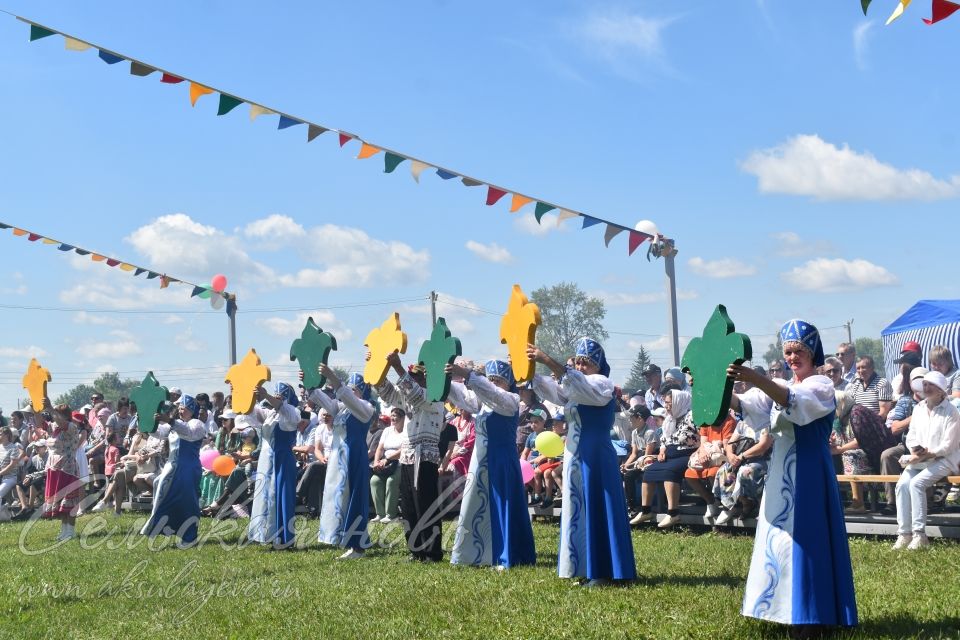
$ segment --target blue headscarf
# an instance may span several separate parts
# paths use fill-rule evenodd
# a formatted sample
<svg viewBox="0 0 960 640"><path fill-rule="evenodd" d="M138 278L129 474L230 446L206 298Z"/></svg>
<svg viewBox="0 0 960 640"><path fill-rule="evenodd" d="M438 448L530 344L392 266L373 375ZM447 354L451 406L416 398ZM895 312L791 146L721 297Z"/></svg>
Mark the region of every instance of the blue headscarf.
<svg viewBox="0 0 960 640"><path fill-rule="evenodd" d="M511 392L516 393L517 387L511 365L505 361L499 360L490 360L485 363L484 367L487 378L498 377L506 381Z"/></svg>
<svg viewBox="0 0 960 640"><path fill-rule="evenodd" d="M601 345L593 339L587 337L583 337L577 342L575 355L578 357L585 357L594 363L598 367L600 375L609 376L610 372L610 367L606 360L604 351Z"/></svg>
<svg viewBox="0 0 960 640"><path fill-rule="evenodd" d="M286 402L295 407L299 406L299 400L295 389L291 386L280 381L276 386L276 393Z"/></svg>
<svg viewBox="0 0 960 640"><path fill-rule="evenodd" d="M194 418L198 417L200 406L194 397L184 394L179 400L179 404L185 407L190 410Z"/></svg>
<svg viewBox="0 0 960 640"><path fill-rule="evenodd" d="M370 400L370 385L364 381L362 374L358 373L353 373L349 375L346 385L359 390L361 397L365 400Z"/></svg>
<svg viewBox="0 0 960 640"><path fill-rule="evenodd" d="M811 352L813 356L813 366L822 366L824 363L824 354L818 330L815 326L803 320L797 319L793 319L784 324L780 331L780 338L783 343L790 341L799 342L808 348Z"/></svg>

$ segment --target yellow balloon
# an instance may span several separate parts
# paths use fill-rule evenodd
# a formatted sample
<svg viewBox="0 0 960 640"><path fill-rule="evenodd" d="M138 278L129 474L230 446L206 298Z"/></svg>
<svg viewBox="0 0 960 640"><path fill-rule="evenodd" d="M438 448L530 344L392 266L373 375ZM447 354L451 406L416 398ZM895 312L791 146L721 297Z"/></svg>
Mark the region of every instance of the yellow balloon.
<svg viewBox="0 0 960 640"><path fill-rule="evenodd" d="M564 449L564 443L559 435L551 431L545 431L537 435L535 442L536 449L542 455L550 458L554 458L562 456Z"/></svg>

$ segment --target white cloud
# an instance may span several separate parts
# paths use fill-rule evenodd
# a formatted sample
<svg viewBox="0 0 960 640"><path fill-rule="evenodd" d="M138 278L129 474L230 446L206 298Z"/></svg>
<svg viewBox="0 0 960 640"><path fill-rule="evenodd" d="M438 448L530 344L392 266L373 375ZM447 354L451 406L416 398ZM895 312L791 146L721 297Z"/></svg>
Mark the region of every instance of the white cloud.
<svg viewBox="0 0 960 640"><path fill-rule="evenodd" d="M868 46L868 38L870 30L874 25L873 20L867 20L857 25L853 30L852 35L855 58L857 66L862 70L867 69L866 57Z"/></svg>
<svg viewBox="0 0 960 640"><path fill-rule="evenodd" d="M104 365L97 366L95 370L97 374L109 373L113 373L118 371L118 369L115 365L111 364L102 364Z"/></svg>
<svg viewBox="0 0 960 640"><path fill-rule="evenodd" d="M613 58L629 54L636 54L647 57L663 55L662 31L674 20L650 18L635 14L630 14L620 10L614 11L596 12L586 17L579 28L579 33L589 46L605 57Z"/></svg>
<svg viewBox="0 0 960 640"><path fill-rule="evenodd" d="M638 350L642 346L649 352L657 353L660 352L668 353L672 351L672 347L668 336L662 336L652 340L641 341L637 340L628 340L627 343L628 348ZM685 337L679 337L678 340L681 356L684 350L691 340L691 338Z"/></svg>
<svg viewBox="0 0 960 640"><path fill-rule="evenodd" d="M632 293L626 292L614 292L600 291L590 295L598 297L606 304L612 306L618 306L659 303L666 301L667 297L664 291ZM686 290L680 289L677 292L677 300L692 300L699 298L699 293L692 290Z"/></svg>
<svg viewBox="0 0 960 640"><path fill-rule="evenodd" d="M23 281L25 276L20 272L14 272L12 275L12 282L8 280L6 284L10 285L0 289L0 295L16 295L20 296L28 294L28 287Z"/></svg>
<svg viewBox="0 0 960 640"><path fill-rule="evenodd" d="M125 323L123 320L107 315L100 315L89 313L85 311L80 311L73 314L71 317L72 322L78 324L86 324L102 326L119 326Z"/></svg>
<svg viewBox="0 0 960 640"><path fill-rule="evenodd" d="M44 357L49 354L43 349L36 346L31 345L26 347L0 347L0 357L24 359L31 358L39 358Z"/></svg>
<svg viewBox="0 0 960 640"><path fill-rule="evenodd" d="M288 216L277 214L273 214L265 218L251 222L242 229L244 237L258 241L258 247L265 249L277 249L287 246L293 240L304 238L306 234L304 227Z"/></svg>
<svg viewBox="0 0 960 640"><path fill-rule="evenodd" d="M192 327L188 326L185 331L175 336L173 341L183 350L189 352L199 352L206 349L206 345L201 341L194 338Z"/></svg>
<svg viewBox="0 0 960 640"><path fill-rule="evenodd" d="M256 325L262 327L267 331L274 335L287 338L295 338L300 336L307 321L308 317L312 317L315 323L322 329L331 333L340 342L346 342L352 338L352 331L344 326L331 311L316 311L311 313L300 313L291 319L280 317L261 318L255 321Z"/></svg>
<svg viewBox="0 0 960 640"><path fill-rule="evenodd" d="M116 284L87 278L82 282L60 292L59 297L63 303L75 306L90 306L121 310L135 310L168 306L188 306L192 299L187 295L173 295L167 290L151 287L145 289L143 284ZM170 287L178 287L183 285L174 284Z"/></svg>
<svg viewBox="0 0 960 640"><path fill-rule="evenodd" d="M819 258L812 260L781 275L783 279L802 290L825 292L840 292L895 285L899 282L897 277L884 268L863 259L852 260Z"/></svg>
<svg viewBox="0 0 960 640"><path fill-rule="evenodd" d="M693 257L688 260L688 266L695 274L712 278L723 279L756 275L756 267L747 264L739 260L732 258L727 258L710 261L705 260L699 257Z"/></svg>
<svg viewBox="0 0 960 640"><path fill-rule="evenodd" d="M172 314L165 317L161 322L166 325L179 324L184 322L184 318Z"/></svg>
<svg viewBox="0 0 960 640"><path fill-rule="evenodd" d="M539 224L533 213L525 213L516 217L513 222L514 229L520 232L536 236L543 236L555 231L565 231L568 229L563 225L558 225L558 215L550 213L543 215Z"/></svg>
<svg viewBox="0 0 960 640"><path fill-rule="evenodd" d="M755 151L740 165L742 169L758 178L760 192L807 196L820 200L936 200L960 197L960 176L954 176L946 180L936 178L929 173L918 169L900 169L880 161L868 152L859 153L845 144L841 148L823 140L817 135L797 135L776 147Z"/></svg>
<svg viewBox="0 0 960 640"><path fill-rule="evenodd" d="M130 332L119 330L110 331L115 340L95 342L85 342L79 345L75 351L83 357L92 359L103 358L121 358L143 354L143 350Z"/></svg>
<svg viewBox="0 0 960 640"><path fill-rule="evenodd" d="M310 229L304 242L304 257L324 265L324 269L303 268L294 274L281 275L278 281L285 287L353 287L384 286L424 281L427 277L430 257L427 250L417 251L407 244L397 241L384 241L373 238L360 229L327 224Z"/></svg>
<svg viewBox="0 0 960 640"><path fill-rule="evenodd" d="M437 316L444 318L448 327L453 335L464 335L475 331L475 325L468 318L480 316L483 312L478 306L471 301L441 292L437 292ZM416 305L404 305L401 312L416 315L428 315L432 312L429 304L418 304Z"/></svg>
<svg viewBox="0 0 960 640"><path fill-rule="evenodd" d="M495 243L487 245L472 240L468 240L465 245L467 249L482 259L490 262L502 264L507 264L513 261L513 257L507 249Z"/></svg>
<svg viewBox="0 0 960 640"><path fill-rule="evenodd" d="M805 240L797 233L790 231L786 231L770 234L770 237L779 242L775 250L776 254L783 257L801 257L811 255L822 255L835 252L833 245L829 241L823 240Z"/></svg>
<svg viewBox="0 0 960 640"><path fill-rule="evenodd" d="M239 238L227 235L214 227L200 224L185 214L177 213L160 217L149 224L139 228L126 238L140 254L146 256L152 269L204 282L215 273L224 273L232 281L249 277L257 281L270 280L274 275L272 269L252 259L244 249Z"/></svg>

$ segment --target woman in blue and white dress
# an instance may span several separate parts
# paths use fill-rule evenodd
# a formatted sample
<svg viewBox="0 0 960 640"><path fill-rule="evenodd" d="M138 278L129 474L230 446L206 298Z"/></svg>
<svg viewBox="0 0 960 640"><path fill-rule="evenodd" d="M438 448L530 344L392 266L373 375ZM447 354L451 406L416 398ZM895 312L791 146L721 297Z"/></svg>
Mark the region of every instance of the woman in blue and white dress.
<svg viewBox="0 0 960 640"><path fill-rule="evenodd" d="M564 457L560 545L557 571L562 578L579 578L586 586L601 586L616 581L636 580L635 560L618 460L609 436L616 409L613 383L608 377L610 369L601 345L592 339L584 337L577 342L573 369L565 367L533 345L527 350L530 358L547 366L557 379L537 374L533 381L535 391L544 399L563 405L568 428Z"/></svg>
<svg viewBox="0 0 960 640"><path fill-rule="evenodd" d="M361 559L370 542L367 532L369 513L369 459L366 437L375 413L373 405L369 402L370 387L359 373L350 374L346 385L342 384L335 372L324 364L320 364L319 371L335 391L335 398L331 398L319 389L312 390L308 398L334 416L333 439L328 455L318 540L322 543L340 546L347 549L340 559Z"/></svg>
<svg viewBox="0 0 960 640"><path fill-rule="evenodd" d="M168 416L157 414L157 420L170 424L168 440L169 446L169 457L161 472L154 482L153 508L150 517L140 532L152 538L158 535L173 535L181 537L178 546L191 546L196 540L200 513L199 498L202 469L199 458L199 451L206 432L206 425L196 418L201 407L192 396L182 395L179 401L179 418L171 422Z"/></svg>
<svg viewBox="0 0 960 640"><path fill-rule="evenodd" d="M812 626L855 626L858 622L849 549L839 491L828 443L836 406L833 383L826 376L816 375L815 367L823 365L824 356L817 328L802 320L790 320L780 331L784 357L794 375L792 383L779 379L770 380L746 366L734 365L727 370L731 378L753 384L772 399L771 431L774 441L756 532L755 544L742 607L743 615L785 624L807 626L797 628L797 635L820 631Z"/></svg>
<svg viewBox="0 0 960 640"><path fill-rule="evenodd" d="M516 449L516 434L519 418L520 401L511 367L507 362L492 360L485 364L486 378L457 364L448 365L447 371L454 376L463 378L464 383L452 382L448 401L463 410L475 415L475 444L467 476L451 559L452 564L505 568L535 564L536 554L525 490Z"/></svg>
<svg viewBox="0 0 960 640"><path fill-rule="evenodd" d="M261 437L261 452L258 459L255 477L255 489L247 537L252 541L273 545L278 548L289 548L294 542L294 521L296 501L296 461L292 448L295 442L300 416L296 389L282 382L277 385L277 396L269 395L260 385L257 389L258 399L267 401L270 408L264 408L259 402L254 409L256 419L262 424Z"/></svg>

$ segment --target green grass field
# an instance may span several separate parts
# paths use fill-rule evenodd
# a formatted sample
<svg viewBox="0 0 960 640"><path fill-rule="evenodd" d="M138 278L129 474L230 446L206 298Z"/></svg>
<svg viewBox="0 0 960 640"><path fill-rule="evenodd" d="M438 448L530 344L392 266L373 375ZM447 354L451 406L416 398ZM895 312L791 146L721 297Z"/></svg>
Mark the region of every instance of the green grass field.
<svg viewBox="0 0 960 640"><path fill-rule="evenodd" d="M272 551L256 546L237 547L240 536L233 523L204 520L201 534L208 537L201 549L178 550L161 537L151 547L136 533L143 518L127 516L101 519L116 531L99 530L92 515L79 519L78 530L87 534L49 551L60 525L54 522L0 524L0 638L120 638L141 640L159 638L448 638L786 638L785 628L742 618L739 608L753 540L751 536L684 531L641 530L633 533L640 582L628 588L581 589L555 577L558 525L535 522L538 565L500 573L493 570L407 563L404 546L371 550L363 561L336 561L340 551L315 544L316 521L298 521L298 551ZM929 551L894 554L889 540L851 539L861 627L843 638L960 638L960 545L936 540ZM375 525L371 532L388 543L401 540L397 525ZM445 535L454 523L445 522Z"/></svg>

